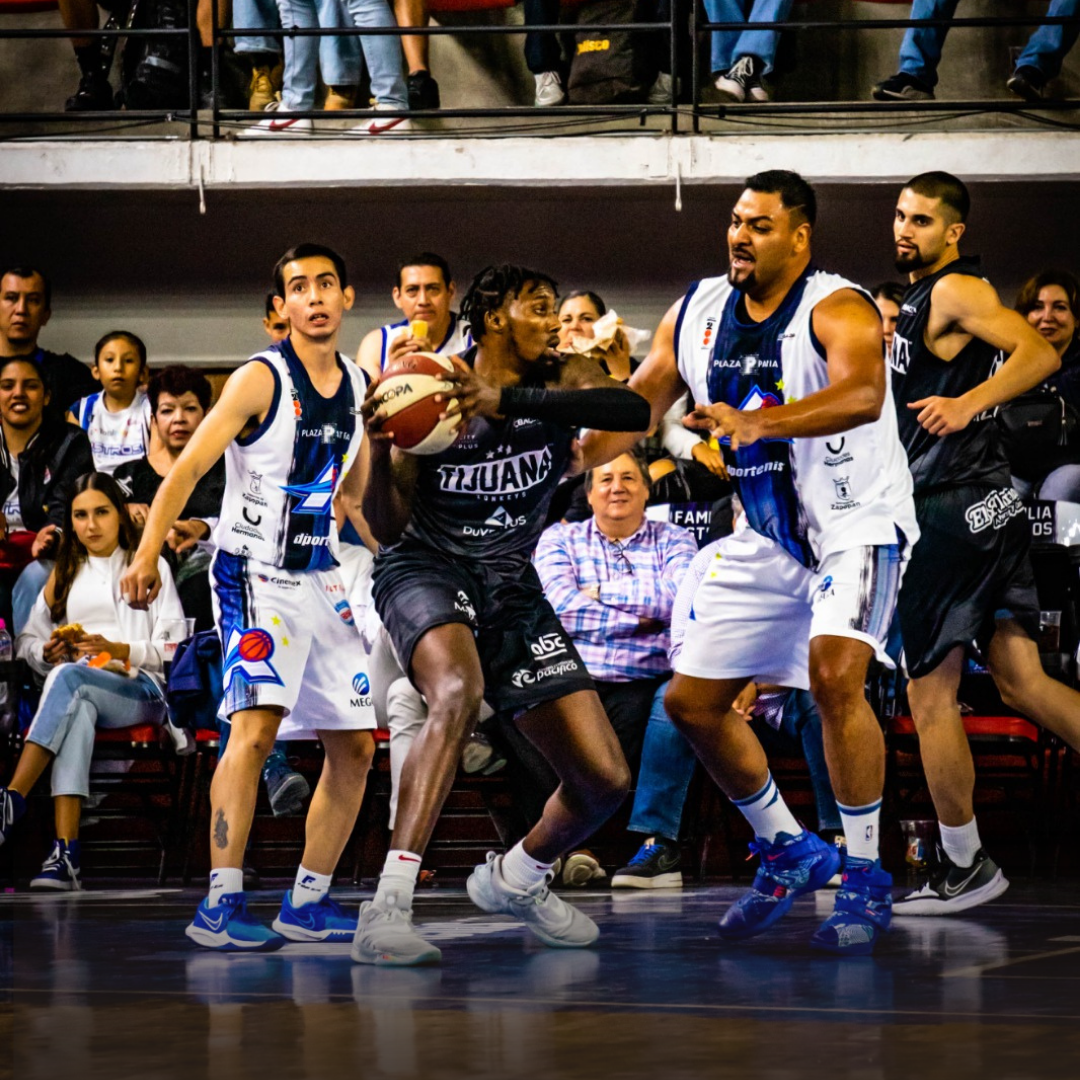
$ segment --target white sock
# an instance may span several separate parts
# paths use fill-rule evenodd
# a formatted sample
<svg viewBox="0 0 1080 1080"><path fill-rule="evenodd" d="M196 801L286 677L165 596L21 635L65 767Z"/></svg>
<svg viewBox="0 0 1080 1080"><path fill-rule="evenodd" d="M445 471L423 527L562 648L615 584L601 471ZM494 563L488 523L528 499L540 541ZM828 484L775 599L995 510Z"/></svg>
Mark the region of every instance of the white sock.
<svg viewBox="0 0 1080 1080"><path fill-rule="evenodd" d="M946 826L939 822L942 847L949 859L959 868L970 868L973 864L976 856L982 846L975 817L965 825L957 827Z"/></svg>
<svg viewBox="0 0 1080 1080"><path fill-rule="evenodd" d="M209 906L214 907L219 906L222 895L243 892L243 868L222 868L211 871L208 898Z"/></svg>
<svg viewBox="0 0 1080 1080"><path fill-rule="evenodd" d="M373 903L380 907L385 907L387 896L392 893L396 895L396 908L410 910L422 860L422 857L416 853L394 849L388 852L378 884Z"/></svg>
<svg viewBox="0 0 1080 1080"><path fill-rule="evenodd" d="M296 907L321 901L328 894L332 881L332 875L317 874L301 865L298 870L292 892L292 904Z"/></svg>
<svg viewBox="0 0 1080 1080"><path fill-rule="evenodd" d="M882 800L878 799L868 805L852 807L837 804L840 814L846 839L847 856L874 861L879 858L879 823Z"/></svg>
<svg viewBox="0 0 1080 1080"><path fill-rule="evenodd" d="M793 838L804 831L784 801L770 772L765 784L759 791L745 799L732 799L732 803L737 807L752 827L755 837L773 843L782 832Z"/></svg>
<svg viewBox="0 0 1080 1080"><path fill-rule="evenodd" d="M518 891L527 891L539 883L552 868L554 863L544 864L526 853L522 842L518 842L502 859L502 875L507 884Z"/></svg>

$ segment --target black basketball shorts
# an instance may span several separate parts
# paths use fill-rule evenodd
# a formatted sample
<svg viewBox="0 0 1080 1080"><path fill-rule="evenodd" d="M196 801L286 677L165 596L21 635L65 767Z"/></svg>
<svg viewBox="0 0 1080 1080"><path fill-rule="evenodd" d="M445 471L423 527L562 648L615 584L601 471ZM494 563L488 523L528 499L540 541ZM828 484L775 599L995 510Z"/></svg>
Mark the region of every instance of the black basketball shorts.
<svg viewBox="0 0 1080 1080"><path fill-rule="evenodd" d="M414 649L423 634L440 625L459 622L473 630L485 681L484 698L494 710L520 712L578 691L595 687L575 647L544 594L532 563L518 564L508 571L447 556L421 545L405 543L378 555L373 570L373 600L405 670L410 674Z"/></svg>
<svg viewBox="0 0 1080 1080"><path fill-rule="evenodd" d="M921 535L913 550L899 596L898 607L906 670L911 677L922 677L935 669L955 646L975 643L985 651L999 619L1014 618L1034 640L1039 632L1039 606L1029 554L1030 527L1025 509L1015 489L968 485L915 496L916 515Z"/></svg>

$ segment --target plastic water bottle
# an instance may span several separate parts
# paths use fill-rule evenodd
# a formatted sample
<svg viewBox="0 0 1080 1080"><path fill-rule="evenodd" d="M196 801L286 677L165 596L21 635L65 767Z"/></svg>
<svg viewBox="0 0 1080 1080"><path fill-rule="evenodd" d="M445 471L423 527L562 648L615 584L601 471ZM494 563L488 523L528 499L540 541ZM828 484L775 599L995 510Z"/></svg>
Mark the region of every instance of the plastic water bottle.
<svg viewBox="0 0 1080 1080"><path fill-rule="evenodd" d="M13 646L11 637L6 627L5 619L0 618L0 663L10 663L13 658ZM10 698L8 682L6 675L0 679L0 714L6 713Z"/></svg>

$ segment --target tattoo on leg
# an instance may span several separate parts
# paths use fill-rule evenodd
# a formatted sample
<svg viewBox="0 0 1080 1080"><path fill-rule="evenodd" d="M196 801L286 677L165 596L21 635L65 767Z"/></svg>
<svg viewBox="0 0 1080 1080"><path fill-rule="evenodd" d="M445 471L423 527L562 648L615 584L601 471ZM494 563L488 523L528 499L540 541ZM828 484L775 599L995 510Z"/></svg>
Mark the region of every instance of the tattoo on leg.
<svg viewBox="0 0 1080 1080"><path fill-rule="evenodd" d="M219 809L215 820L213 837L216 846L220 849L226 849L228 842L228 824L222 809Z"/></svg>

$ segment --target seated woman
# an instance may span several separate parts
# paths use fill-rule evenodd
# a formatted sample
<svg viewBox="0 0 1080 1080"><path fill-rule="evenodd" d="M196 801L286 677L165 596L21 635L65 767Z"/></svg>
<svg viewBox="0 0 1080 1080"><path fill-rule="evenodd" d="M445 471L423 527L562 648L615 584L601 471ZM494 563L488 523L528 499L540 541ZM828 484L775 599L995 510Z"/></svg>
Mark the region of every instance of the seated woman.
<svg viewBox="0 0 1080 1080"><path fill-rule="evenodd" d="M57 840L32 887L62 890L80 890L79 825L82 798L89 796L89 776L95 729L164 723L166 716L163 682L163 623L185 617L164 560L158 561L163 590L147 611L136 611L123 602L118 588L121 576L137 546L137 538L117 483L107 474L92 472L79 478L68 508L55 566L17 643L17 654L46 677L42 697L8 788L0 786L0 844L25 810L25 797L51 762Z"/></svg>

